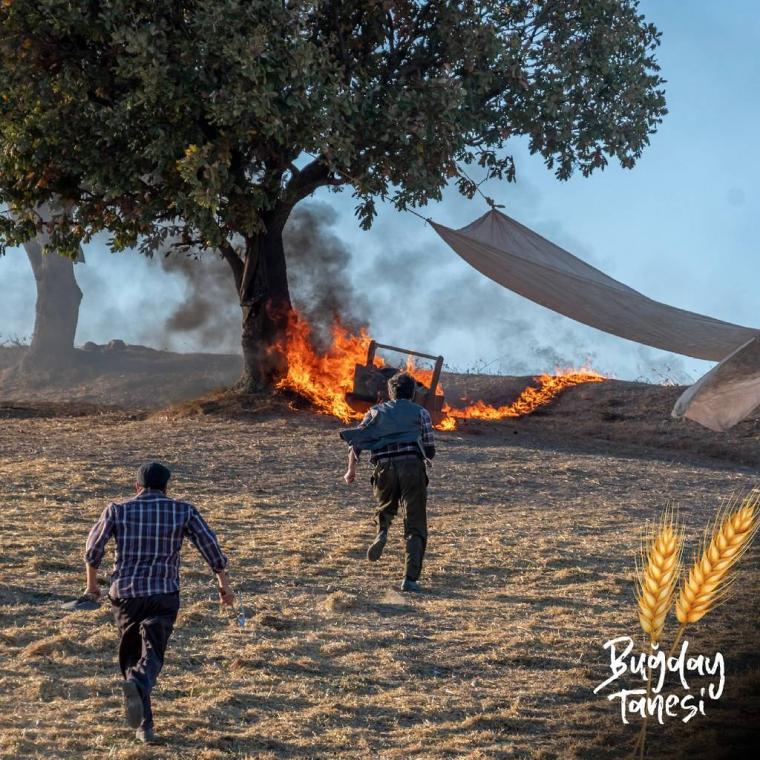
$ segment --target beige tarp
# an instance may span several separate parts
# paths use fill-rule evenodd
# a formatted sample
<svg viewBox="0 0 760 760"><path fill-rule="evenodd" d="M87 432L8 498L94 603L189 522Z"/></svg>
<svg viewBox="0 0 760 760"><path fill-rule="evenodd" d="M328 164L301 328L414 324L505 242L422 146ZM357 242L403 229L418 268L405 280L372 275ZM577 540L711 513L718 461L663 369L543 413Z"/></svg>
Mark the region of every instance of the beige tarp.
<svg viewBox="0 0 760 760"><path fill-rule="evenodd" d="M715 431L726 431L760 407L760 336L745 344L702 377L698 382L688 388L678 400L673 410L673 417L687 417Z"/></svg>
<svg viewBox="0 0 760 760"><path fill-rule="evenodd" d="M465 227L456 230L431 222L438 234L466 261L483 274L505 287L558 313L617 336L664 350L706 360L721 361L760 334L760 330L729 323L660 303L613 279L502 213L494 209ZM725 387L727 394L738 395L731 403L737 411L753 404L752 383L760 383L760 357L750 351L742 372L747 373L739 385L733 379L725 386L725 370L717 374L718 379L710 382L710 398L716 399ZM736 411L721 419L736 417ZM686 414L687 404L680 413Z"/></svg>
<svg viewBox="0 0 760 760"><path fill-rule="evenodd" d="M720 361L737 348L758 334L760 330L736 325L659 303L613 279L500 212L493 210L458 231L431 222L435 230L461 257L486 276L509 289L554 311L609 333L664 350L706 360Z"/></svg>

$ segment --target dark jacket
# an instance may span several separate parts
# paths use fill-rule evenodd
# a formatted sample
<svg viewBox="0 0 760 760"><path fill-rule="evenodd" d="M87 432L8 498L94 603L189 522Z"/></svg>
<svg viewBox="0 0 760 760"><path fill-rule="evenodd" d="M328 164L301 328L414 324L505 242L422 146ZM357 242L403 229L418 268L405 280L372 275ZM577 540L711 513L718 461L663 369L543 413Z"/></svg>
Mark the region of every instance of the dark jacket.
<svg viewBox="0 0 760 760"><path fill-rule="evenodd" d="M418 443L421 452L424 456L421 439L420 418L421 406L407 399L399 399L385 402L372 408L370 421L366 425L340 430L340 437L357 450L376 451L393 444L408 443Z"/></svg>

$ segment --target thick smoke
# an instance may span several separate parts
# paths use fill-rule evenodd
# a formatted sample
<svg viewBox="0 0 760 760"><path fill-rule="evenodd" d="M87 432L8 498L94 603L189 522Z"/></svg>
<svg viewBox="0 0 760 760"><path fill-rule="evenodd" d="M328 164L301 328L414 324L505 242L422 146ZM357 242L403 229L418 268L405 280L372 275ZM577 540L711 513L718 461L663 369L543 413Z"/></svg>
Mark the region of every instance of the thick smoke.
<svg viewBox="0 0 760 760"><path fill-rule="evenodd" d="M351 258L349 250L330 228L337 220L337 214L328 204L310 203L295 209L283 232L292 301L313 327L315 340L322 349L329 344L331 327L337 318L349 329L357 330L366 325L367 301L355 292L348 274ZM210 252L192 255L176 254L160 257L162 270L182 280L184 293L182 301L176 304L163 325L165 347L180 347L189 343L204 351L239 351L240 310L232 276L227 263Z"/></svg>
<svg viewBox="0 0 760 760"><path fill-rule="evenodd" d="M239 352L240 338L240 312L232 274L227 264L212 252L205 252L199 255L172 254L160 257L161 269L182 279L184 291L183 298L168 315L162 329L167 347L180 347L184 344L190 343L205 351L220 352Z"/></svg>
<svg viewBox="0 0 760 760"><path fill-rule="evenodd" d="M307 319L314 329L315 342L322 349L329 344L331 327L337 319L346 327L355 331L366 326L369 309L369 300L354 287L350 277L351 253L347 247L330 229L338 221L338 215L330 205L315 202L295 209L285 229L284 241L292 299L296 307Z"/></svg>
<svg viewBox="0 0 760 760"><path fill-rule="evenodd" d="M688 383L708 368L708 363L698 363L633 344L575 323L514 295L467 267L431 233L418 236L426 243L408 242L416 231L400 224L378 224L373 235L354 234L350 248L334 232L339 214L324 202L298 206L284 230L293 303L313 322L323 345L335 315L351 327L368 324L372 335L381 341L433 353L443 353L452 369L500 374L530 374L586 363L603 372L628 379ZM240 352L240 311L231 273L226 263L208 251L197 261L175 254L150 260L131 253L113 257L98 249L88 251L88 264L77 267L76 275L84 294L77 344L90 340L104 344L113 337L172 351ZM3 336L30 334L34 313L34 286L26 257L20 254L0 258L0 272L7 297L0 305ZM604 270L608 262L598 261L555 225L549 236Z"/></svg>

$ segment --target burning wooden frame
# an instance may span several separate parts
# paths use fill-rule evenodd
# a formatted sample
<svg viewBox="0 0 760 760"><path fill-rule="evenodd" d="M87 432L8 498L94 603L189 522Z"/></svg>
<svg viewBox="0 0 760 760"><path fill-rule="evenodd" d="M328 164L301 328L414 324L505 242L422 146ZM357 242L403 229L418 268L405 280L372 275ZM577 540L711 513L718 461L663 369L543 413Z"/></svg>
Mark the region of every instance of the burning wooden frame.
<svg viewBox="0 0 760 760"><path fill-rule="evenodd" d="M445 400L443 393L437 393L443 362L443 356L435 356L412 350L381 343L372 340L368 347L366 364L355 364L353 389L345 394L346 404L356 412L365 412L372 406L388 399L388 380L399 370L395 367L377 366L374 359L378 348L405 354L411 357L419 357L434 361L435 365L430 375L429 384L425 385L419 378L420 372L416 367L413 373L417 382L417 389L413 400L428 410L434 424L439 424L445 416L443 411Z"/></svg>

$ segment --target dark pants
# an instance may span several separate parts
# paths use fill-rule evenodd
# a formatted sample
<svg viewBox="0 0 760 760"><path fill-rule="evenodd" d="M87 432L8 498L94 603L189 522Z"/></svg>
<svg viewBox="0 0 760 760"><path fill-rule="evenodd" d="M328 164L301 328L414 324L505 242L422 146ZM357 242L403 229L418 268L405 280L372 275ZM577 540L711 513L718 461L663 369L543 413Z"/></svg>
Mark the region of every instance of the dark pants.
<svg viewBox="0 0 760 760"><path fill-rule="evenodd" d="M406 544L406 556L405 565L406 577L416 581L420 575L427 542L427 523L426 508L428 480L425 465L421 458L410 458L381 460L376 464L372 478L373 492L378 504L375 515L375 520L379 530L388 530L401 505L404 510L404 532Z"/></svg>
<svg viewBox="0 0 760 760"><path fill-rule="evenodd" d="M179 593L173 593L131 598L111 599L116 624L120 634L119 657L120 668L125 679L134 681L143 699L144 713L142 727L152 727L153 723L150 695L163 664L166 649L179 608Z"/></svg>

